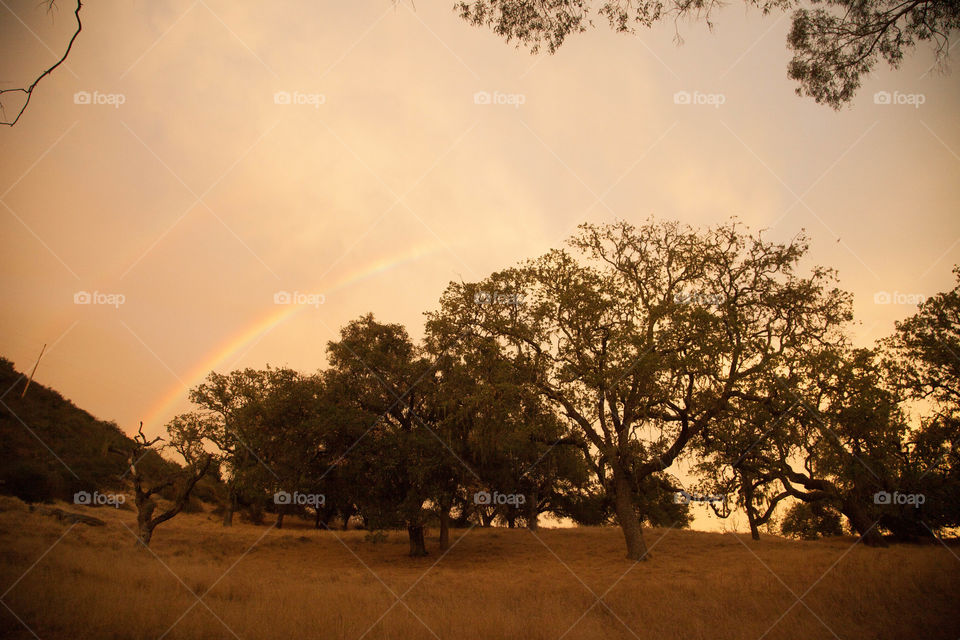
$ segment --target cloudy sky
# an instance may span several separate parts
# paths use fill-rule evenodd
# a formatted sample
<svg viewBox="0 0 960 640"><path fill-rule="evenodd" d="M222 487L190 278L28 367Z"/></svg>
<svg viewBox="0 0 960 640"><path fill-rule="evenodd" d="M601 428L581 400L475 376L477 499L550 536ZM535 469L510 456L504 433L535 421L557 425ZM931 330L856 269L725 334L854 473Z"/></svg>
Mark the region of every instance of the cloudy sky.
<svg viewBox="0 0 960 640"><path fill-rule="evenodd" d="M28 371L43 343L50 345L36 376L100 418L116 420L129 433L140 419L151 436L187 405L185 392L209 371L280 364L311 372L325 365L324 346L344 323L368 311L422 335L422 313L433 308L448 280L472 280L558 245L581 222L655 217L705 225L736 217L783 240L805 228L812 240L809 262L837 267L844 287L854 293L858 343L869 344L914 310L911 301L951 287L951 266L960 262L960 81L933 68L933 54L922 47L895 72L882 67L865 84L852 106L837 112L795 95L786 74L788 15L766 16L734 4L718 14L714 32L697 23L666 24L633 38L601 29L572 39L555 56L533 56L457 19L450 0L335 2L240 3L211 0L160 2L101 0L83 7L83 30L65 66L43 81L17 127L0 129L0 252L2 256L0 353ZM49 16L35 0L0 1L0 87L20 86L57 57L73 28L70 2ZM883 90L901 104L876 104L874 95Z"/></svg>

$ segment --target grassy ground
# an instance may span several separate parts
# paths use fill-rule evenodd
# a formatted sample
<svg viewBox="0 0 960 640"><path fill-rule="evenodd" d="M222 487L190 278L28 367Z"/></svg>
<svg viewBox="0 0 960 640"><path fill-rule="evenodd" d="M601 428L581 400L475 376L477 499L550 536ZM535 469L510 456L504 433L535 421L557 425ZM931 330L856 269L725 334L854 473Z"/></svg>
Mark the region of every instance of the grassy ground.
<svg viewBox="0 0 960 640"><path fill-rule="evenodd" d="M652 561L635 564L624 559L620 532L612 528L553 529L537 532L497 529L454 530L452 549L444 555L432 544L430 558L409 560L404 533L391 533L384 543L365 542L363 532L316 532L295 520L282 530L241 524L225 531L206 514L182 515L156 529L152 551L135 550L132 512L60 505L109 520L106 527L62 524L53 518L25 512L18 501L3 499L0 508L0 603L0 636L16 638L180 638L481 639L521 638L527 640L650 638L664 639L789 638L958 638L960 628L960 549L931 545L868 549L848 538L802 543L768 536L756 543L741 535L660 529L647 530L648 544L654 545Z"/></svg>

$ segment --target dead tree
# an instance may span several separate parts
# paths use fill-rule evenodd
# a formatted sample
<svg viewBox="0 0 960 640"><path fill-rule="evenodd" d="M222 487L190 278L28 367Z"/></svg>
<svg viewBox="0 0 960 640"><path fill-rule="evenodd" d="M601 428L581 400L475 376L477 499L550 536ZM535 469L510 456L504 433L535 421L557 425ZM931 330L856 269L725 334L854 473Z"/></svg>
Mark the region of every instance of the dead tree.
<svg viewBox="0 0 960 640"><path fill-rule="evenodd" d="M173 445L187 462L184 468L154 482L149 481L138 466L142 459L151 451L156 452L153 446L164 439L158 436L149 441L142 432L142 421L131 447L127 450L110 447L113 452L128 455L127 466L127 473L132 481L137 511L138 545L149 546L154 529L160 524L176 516L185 506L194 487L207 472L210 466L212 457L196 446ZM174 488L173 505L154 516L158 506L153 496L170 487Z"/></svg>

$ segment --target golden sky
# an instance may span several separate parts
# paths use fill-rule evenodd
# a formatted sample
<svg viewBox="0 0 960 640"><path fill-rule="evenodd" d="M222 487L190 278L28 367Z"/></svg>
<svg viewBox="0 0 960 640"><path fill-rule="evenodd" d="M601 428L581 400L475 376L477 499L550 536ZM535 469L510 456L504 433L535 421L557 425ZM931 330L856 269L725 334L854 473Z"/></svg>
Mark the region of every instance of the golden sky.
<svg viewBox="0 0 960 640"><path fill-rule="evenodd" d="M696 22L678 25L686 43L676 46L672 21L633 37L599 30L571 39L556 55L535 57L457 19L450 0L350 2L239 3L216 0L161 2L98 0L83 8L84 28L66 65L42 82L18 126L0 130L0 227L3 262L0 353L28 371L43 343L50 345L36 376L100 418L116 420L128 433L143 419L147 435L160 434L166 421L187 407L185 391L209 371L282 364L308 372L323 367L325 345L343 324L368 310L421 336L422 319L451 279L475 279L556 246L581 222L656 217L706 225L734 216L783 240L806 228L812 240L809 262L833 266L855 298L858 342L866 344L892 331L894 321L912 313L914 299L952 287L951 266L960 262L960 81L930 68L934 55L923 46L896 71L878 68L850 107L837 112L795 95L786 74L788 18L731 6L717 14L714 33ZM72 30L71 3L61 0L52 20L34 0L5 0L0 7L0 83L16 87L55 59ZM874 102L881 90L893 96L892 105ZM92 304L75 304L77 292L89 292ZM303 305L283 305L282 291Z"/></svg>

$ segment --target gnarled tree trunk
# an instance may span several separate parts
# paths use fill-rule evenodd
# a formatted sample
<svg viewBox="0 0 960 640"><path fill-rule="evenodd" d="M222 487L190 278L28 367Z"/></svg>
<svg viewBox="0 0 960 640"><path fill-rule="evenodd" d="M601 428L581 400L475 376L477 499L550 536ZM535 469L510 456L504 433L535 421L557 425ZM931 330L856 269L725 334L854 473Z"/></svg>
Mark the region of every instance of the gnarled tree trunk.
<svg viewBox="0 0 960 640"><path fill-rule="evenodd" d="M149 497L138 494L136 504L138 511L137 517L138 535L139 541L145 547L149 546L153 530L156 526L151 523L152 516L157 504ZM139 548L139 544L135 545Z"/></svg>

